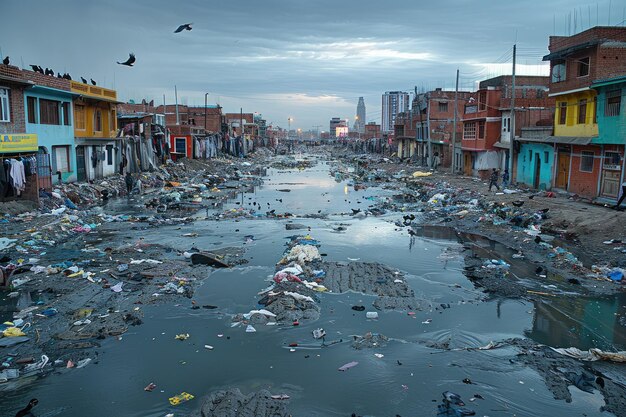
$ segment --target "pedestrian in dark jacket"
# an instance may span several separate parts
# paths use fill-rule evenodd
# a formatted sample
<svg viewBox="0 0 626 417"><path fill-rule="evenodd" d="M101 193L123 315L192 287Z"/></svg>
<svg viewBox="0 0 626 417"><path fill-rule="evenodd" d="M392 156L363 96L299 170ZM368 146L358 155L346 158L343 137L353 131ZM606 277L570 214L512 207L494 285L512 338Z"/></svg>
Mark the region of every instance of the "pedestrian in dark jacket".
<svg viewBox="0 0 626 417"><path fill-rule="evenodd" d="M493 186L495 186L499 192L500 188L498 182L499 174L496 168L493 168L492 171L490 178L489 186L489 190L490 192Z"/></svg>
<svg viewBox="0 0 626 417"><path fill-rule="evenodd" d="M503 174L502 175L502 183L503 187L507 187L509 184L510 177L509 174L508 169L505 169Z"/></svg>
<svg viewBox="0 0 626 417"><path fill-rule="evenodd" d="M125 177L125 181L127 190L127 194L130 195L133 189L134 184L134 180L131 173L129 172L127 172Z"/></svg>

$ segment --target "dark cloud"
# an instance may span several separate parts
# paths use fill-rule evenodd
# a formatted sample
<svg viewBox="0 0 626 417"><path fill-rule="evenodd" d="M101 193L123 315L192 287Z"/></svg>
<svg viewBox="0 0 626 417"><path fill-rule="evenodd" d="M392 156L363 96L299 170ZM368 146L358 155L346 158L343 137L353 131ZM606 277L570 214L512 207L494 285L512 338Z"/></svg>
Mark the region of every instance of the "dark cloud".
<svg viewBox="0 0 626 417"><path fill-rule="evenodd" d="M505 72L510 61L512 43L517 42L520 52L518 61L531 71L546 51L549 34L567 34L566 18L577 15L577 30L596 25L596 4L573 0L506 2L499 0L468 1L462 0L376 2L315 0L218 1L194 0L184 2L111 0L107 2L2 0L0 10L3 17L0 27L0 49L18 65L36 63L79 77L94 78L107 87L116 88L123 100L147 98L161 102L163 94L172 103L174 85L178 86L180 102L202 105L207 91L212 102L218 101L228 110L259 111L276 124L286 125L287 116L295 118L294 126L306 129L319 124L326 125L330 116L353 117L358 97L365 96L369 120L380 121L380 95L386 90L453 88L456 68L461 68L461 87L471 88L476 80ZM126 59L128 52L136 52L137 62L134 68L119 67L114 61ZM598 7L600 24L607 24L609 1L600 1ZM178 24L194 22L192 32L172 33ZM623 11L613 4L613 14L622 16Z"/></svg>

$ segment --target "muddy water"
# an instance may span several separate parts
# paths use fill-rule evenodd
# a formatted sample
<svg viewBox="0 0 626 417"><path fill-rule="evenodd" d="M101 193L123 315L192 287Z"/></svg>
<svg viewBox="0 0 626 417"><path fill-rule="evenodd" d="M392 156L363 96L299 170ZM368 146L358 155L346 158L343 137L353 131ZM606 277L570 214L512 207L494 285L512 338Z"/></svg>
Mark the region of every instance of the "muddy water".
<svg viewBox="0 0 626 417"><path fill-rule="evenodd" d="M552 300L539 304L506 300L487 301L462 274L464 245L508 255L505 249L456 235L444 229L414 238L393 224L400 215L359 218L340 214L372 204L372 199L390 194L380 189L355 190L348 182L337 182L328 174L328 165L322 163L308 170L269 171L264 185L231 201L228 207L236 208L254 201L279 213L328 214L328 219L298 219L322 245L320 250L329 260L381 262L404 271L423 308L412 317L405 312L380 312L379 320L367 320L364 313L351 310L352 305L370 305L374 298L354 293L321 295L321 320L296 327L257 326L257 333L245 333L243 328L230 328L231 315L257 308L257 292L265 288L289 236L306 231L285 231L285 220L256 219L252 220L198 221L193 225L136 231L119 230L119 239L136 238L139 232L146 242L165 243L181 249L196 247L209 250L228 246L246 246L249 263L240 267L212 272L193 298L200 304L219 305L217 310L192 310L186 298L177 305L145 307L144 325L132 328L119 340L105 340L95 364L49 377L15 393L3 394L2 405L24 404L32 397L40 398L39 415L86 416L185 416L197 411L202 397L215 389L237 387L246 392L264 388L291 396L290 408L295 416L348 416L352 413L370 416L434 416L442 391L452 390L467 400L476 393L486 398L467 404L480 415L499 416L577 416L611 415L598 411L603 403L602 397L572 388L573 402L555 401L537 372L509 361L518 352L511 347L488 351L442 351L428 346L434 342L447 343L453 348L475 347L512 337L530 337L543 344L580 347L624 345L624 331L612 319L625 300ZM349 345L350 336L370 331L381 333L392 339L386 347L356 351ZM313 344L312 329L324 327L328 340L344 340L332 347L289 350L290 342ZM168 404L168 397L183 391L196 395L196 399L174 408ZM353 360L360 364L346 372L337 372L338 367ZM173 339L178 332L192 335L185 343ZM524 263L515 261L514 272L524 274ZM158 388L149 394L142 389L152 381ZM181 235L197 231L201 236L191 239ZM334 230L340 224L348 225L345 233ZM245 244L245 235L253 235L255 240ZM463 378L470 378L475 384L464 385ZM214 350L205 350L205 344L214 346Z"/></svg>

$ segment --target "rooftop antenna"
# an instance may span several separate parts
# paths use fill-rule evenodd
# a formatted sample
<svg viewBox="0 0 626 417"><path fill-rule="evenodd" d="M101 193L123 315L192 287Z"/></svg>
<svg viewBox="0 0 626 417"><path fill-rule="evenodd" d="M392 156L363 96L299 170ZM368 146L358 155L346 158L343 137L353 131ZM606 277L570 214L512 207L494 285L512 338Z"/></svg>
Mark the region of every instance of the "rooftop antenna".
<svg viewBox="0 0 626 417"><path fill-rule="evenodd" d="M611 26L611 12L612 0L609 1L608 18L608 26Z"/></svg>

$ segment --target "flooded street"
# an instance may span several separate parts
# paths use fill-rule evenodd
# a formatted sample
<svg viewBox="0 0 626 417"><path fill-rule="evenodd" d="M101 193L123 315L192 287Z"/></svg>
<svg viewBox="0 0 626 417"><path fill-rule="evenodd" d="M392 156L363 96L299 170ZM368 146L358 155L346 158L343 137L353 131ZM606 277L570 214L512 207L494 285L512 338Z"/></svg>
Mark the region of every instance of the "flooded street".
<svg viewBox="0 0 626 417"><path fill-rule="evenodd" d="M514 252L485 239L456 233L449 228L424 228L416 237L395 223L402 218L402 212L376 216L353 215L352 209L364 211L394 193L378 187L359 189L352 182L331 176L331 162L321 161L309 169L268 169L263 184L228 201L223 210L249 208L254 201L265 211L288 212L298 216L294 219L251 218L214 220L204 219L215 210L200 211L194 223L153 228L130 227L125 223L110 223L105 230L112 230L115 241L165 245L182 251L197 248L208 251L229 247L243 247L248 263L226 269L206 270L206 277L192 298L197 305L218 307L193 309L190 300L180 298L176 304L143 305L143 325L131 327L122 337L103 340L96 359L88 366L66 372L64 368L18 390L2 393L0 415L25 403L33 396L41 401L37 416L132 416L197 415L201 398L218 389L239 388L244 394L262 389L290 396L289 410L295 416L435 416L442 391L452 390L466 400L466 406L481 416L609 416L614 414L599 411L605 402L599 391L585 392L571 384L571 402L555 400L542 375L516 358L520 349L506 343L498 349L477 350L488 343L523 337L547 346L625 350L626 329L617 322L616 313L624 314L625 294L595 298L558 296L535 301L489 297L464 276L464 257L471 253L511 262L511 273L522 279L536 267L512 256ZM320 320L274 326L255 324L256 332L248 333L245 325L233 326L232 317L259 308L258 293L268 287L291 236L307 234L319 241L324 261L380 263L401 271L419 303L419 310L380 310L377 319L366 319L376 297L353 292L319 294ZM385 345L359 349L352 347L353 335L381 334L389 338ZM167 399L183 391L195 395L195 399L174 407ZM339 341L325 346L311 334L318 327L326 330L326 342ZM122 199L106 208L117 213L132 208ZM353 360L359 364L343 373L337 369ZM286 230L287 223L303 224L302 229ZM186 341L175 340L175 334L190 334ZM606 372L614 372L619 365L606 364ZM151 393L143 390L150 382L157 385ZM366 311L354 311L351 306L366 306ZM197 237L182 236L197 232ZM112 242L100 243L102 249Z"/></svg>

